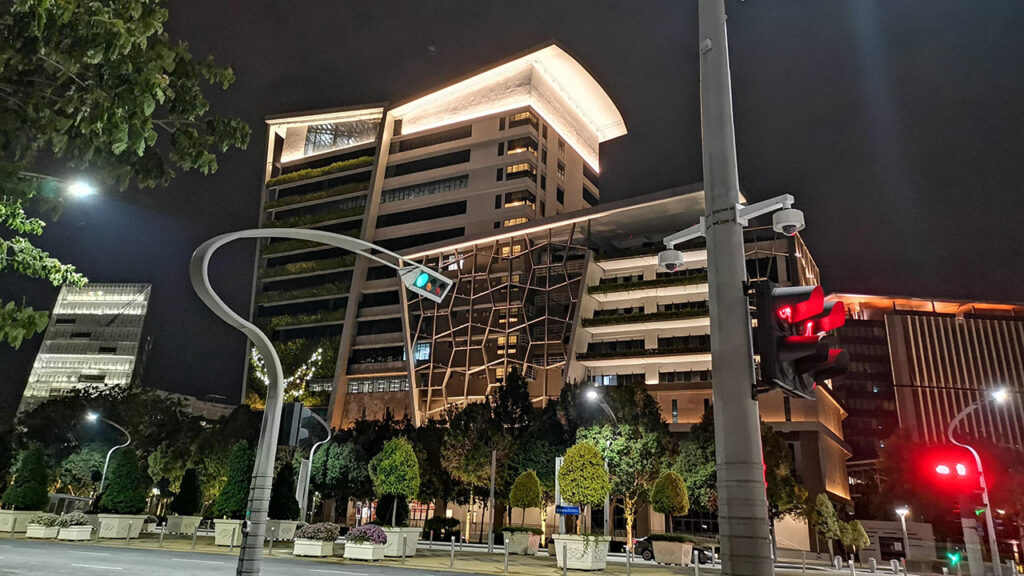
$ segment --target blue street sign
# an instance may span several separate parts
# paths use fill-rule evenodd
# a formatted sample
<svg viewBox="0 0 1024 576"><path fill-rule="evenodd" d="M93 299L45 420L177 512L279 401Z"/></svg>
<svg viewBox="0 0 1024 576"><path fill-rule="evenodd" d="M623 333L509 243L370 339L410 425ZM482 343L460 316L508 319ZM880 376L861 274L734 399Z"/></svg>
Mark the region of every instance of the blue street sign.
<svg viewBox="0 0 1024 576"><path fill-rule="evenodd" d="M555 510L556 514L560 515L573 516L578 516L580 513L580 508L577 506L564 506L558 505Z"/></svg>

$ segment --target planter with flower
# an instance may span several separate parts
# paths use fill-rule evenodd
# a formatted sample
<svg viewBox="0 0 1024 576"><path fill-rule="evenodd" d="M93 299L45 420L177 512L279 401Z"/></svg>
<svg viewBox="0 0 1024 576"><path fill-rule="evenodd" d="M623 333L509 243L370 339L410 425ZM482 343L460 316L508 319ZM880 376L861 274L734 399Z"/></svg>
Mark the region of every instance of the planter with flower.
<svg viewBox="0 0 1024 576"><path fill-rule="evenodd" d="M385 557L415 557L420 532L419 528L398 526L397 517L400 501L415 498L418 492L420 483L420 474L418 460L410 443L404 437L397 437L388 441L380 452L369 463L369 471L378 500L378 506L385 501L390 503L391 525L383 529L388 538L383 552Z"/></svg>
<svg viewBox="0 0 1024 576"><path fill-rule="evenodd" d="M589 443L581 442L568 449L558 473L558 478L564 500L584 508L602 505L610 489L608 474L605 468L603 459L597 447ZM553 535L557 566L580 570L605 570L610 540L608 536L584 534L582 529L584 516L580 515L577 522L577 534Z"/></svg>
<svg viewBox="0 0 1024 576"><path fill-rule="evenodd" d="M344 557L348 559L374 561L380 560L384 558L385 545L388 540L388 536L382 528L374 524L367 524L350 530L346 536L345 543Z"/></svg>
<svg viewBox="0 0 1024 576"><path fill-rule="evenodd" d="M247 508L251 477L255 461L255 454L245 441L240 441L231 449L227 479L216 500L213 507L215 538L215 546L240 546L243 538L242 525Z"/></svg>
<svg viewBox="0 0 1024 576"><path fill-rule="evenodd" d="M505 546L510 554L531 555L536 555L543 532L539 529L525 527L525 514L527 508L536 508L541 506L541 490L539 478L533 470L527 470L516 479L509 493L509 504L514 508L522 508L522 520L519 527L506 527L502 530Z"/></svg>
<svg viewBox="0 0 1024 576"><path fill-rule="evenodd" d="M27 527L26 534L26 538L47 539L52 539L57 537L59 529L57 522L60 516L50 513L42 513L34 516L30 519Z"/></svg>
<svg viewBox="0 0 1024 576"><path fill-rule="evenodd" d="M93 527L85 514L78 512L73 512L62 516L58 519L56 524L59 529L57 536L58 540L73 541L87 541L91 539Z"/></svg>
<svg viewBox="0 0 1024 576"><path fill-rule="evenodd" d="M15 469L13 482L5 490L0 498L0 532L5 533L13 533L26 532L30 520L47 507L49 502L47 487L49 483L45 452L36 444L19 454Z"/></svg>
<svg viewBox="0 0 1024 576"><path fill-rule="evenodd" d="M307 525L296 531L293 555L298 556L325 557L333 556L334 543L340 533L337 525L325 522Z"/></svg>

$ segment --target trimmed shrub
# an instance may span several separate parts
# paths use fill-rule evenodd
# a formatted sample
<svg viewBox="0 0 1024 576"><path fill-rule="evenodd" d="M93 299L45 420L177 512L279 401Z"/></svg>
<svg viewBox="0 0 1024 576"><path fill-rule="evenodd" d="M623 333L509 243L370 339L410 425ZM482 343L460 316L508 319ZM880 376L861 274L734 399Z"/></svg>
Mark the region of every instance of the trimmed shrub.
<svg viewBox="0 0 1024 576"><path fill-rule="evenodd" d="M522 509L522 525L525 521L525 513L527 508L536 508L541 506L541 491L539 478L533 470L528 470L520 474L515 481L509 493L509 502L512 507Z"/></svg>
<svg viewBox="0 0 1024 576"><path fill-rule="evenodd" d="M339 537L339 527L332 523L324 522L304 526L295 532L295 539L313 540L327 542L333 542Z"/></svg>
<svg viewBox="0 0 1024 576"><path fill-rule="evenodd" d="M115 452L111 459L107 475L107 481L97 507L102 512L131 515L140 513L145 509L147 502L147 493L146 478L139 466L139 461L136 453L131 447L125 447Z"/></svg>
<svg viewBox="0 0 1024 576"><path fill-rule="evenodd" d="M533 527L517 526L505 526L496 532L500 532L504 531L516 533L516 532L533 534L534 535L542 535L545 533L538 528Z"/></svg>
<svg viewBox="0 0 1024 576"><path fill-rule="evenodd" d="M346 536L346 541L355 544L363 544L368 543L382 545L387 542L387 535L379 526L372 524L367 524L351 529Z"/></svg>
<svg viewBox="0 0 1024 576"><path fill-rule="evenodd" d="M433 541L449 541L452 536L455 536L457 540L460 540L460 521L455 518L450 518L439 516L435 516L426 520L423 527L422 538L428 540L431 536L431 532L433 532Z"/></svg>
<svg viewBox="0 0 1024 576"><path fill-rule="evenodd" d="M407 498L415 498L418 492L420 483L420 474L417 456L408 440L402 437L396 437L388 441L383 448L369 463L368 469L373 483L374 490L379 497L386 496L403 496ZM392 525L397 525L396 510L397 502L392 503Z"/></svg>
<svg viewBox="0 0 1024 576"><path fill-rule="evenodd" d="M372 165L374 158L373 156L366 156L338 162L319 168L315 168L300 170L269 179L266 183L266 187L269 188L285 184L313 178L344 171L351 170Z"/></svg>
<svg viewBox="0 0 1024 576"><path fill-rule="evenodd" d="M247 507L251 478L255 461L255 454L245 441L239 441L232 449L229 459L229 465L227 479L213 506L213 513L215 517L224 517L232 519L244 519Z"/></svg>
<svg viewBox="0 0 1024 576"><path fill-rule="evenodd" d="M194 468L190 468L185 471L180 484L179 490L169 505L169 509L172 513L185 516L191 516L197 514L202 506L202 487L197 472Z"/></svg>
<svg viewBox="0 0 1024 576"><path fill-rule="evenodd" d="M662 474L653 487L650 498L652 507L654 511L668 516L670 528L672 523L672 517L678 515L684 515L688 513L690 505L685 480L677 473L671 470Z"/></svg>
<svg viewBox="0 0 1024 576"><path fill-rule="evenodd" d="M653 542L654 541L659 541L683 543L696 543L696 540L692 537L681 534L665 534L662 533L658 534L650 534L647 539Z"/></svg>
<svg viewBox="0 0 1024 576"><path fill-rule="evenodd" d="M85 514L78 512L73 512L59 517L56 523L56 525L62 528L66 528L74 526L85 526L90 524Z"/></svg>
<svg viewBox="0 0 1024 576"><path fill-rule="evenodd" d="M296 491L296 476L294 468L291 462L285 462L278 471L274 479L269 504L269 517L276 520L298 520L300 513L300 507L295 497Z"/></svg>
<svg viewBox="0 0 1024 576"><path fill-rule="evenodd" d="M15 470L13 483L4 491L1 501L3 508L26 511L45 509L49 504L48 491L48 473L45 453L39 445L33 445L19 455Z"/></svg>
<svg viewBox="0 0 1024 576"><path fill-rule="evenodd" d="M30 524L42 526L47 528L57 526L57 523L60 517L58 515L50 513L44 513L40 514L36 514L30 518L29 523Z"/></svg>
<svg viewBox="0 0 1024 576"><path fill-rule="evenodd" d="M558 477L561 488L563 500L581 506L599 506L603 504L604 500L610 489L608 474L604 466L604 462L599 451L593 444L582 442L576 444L567 450Z"/></svg>

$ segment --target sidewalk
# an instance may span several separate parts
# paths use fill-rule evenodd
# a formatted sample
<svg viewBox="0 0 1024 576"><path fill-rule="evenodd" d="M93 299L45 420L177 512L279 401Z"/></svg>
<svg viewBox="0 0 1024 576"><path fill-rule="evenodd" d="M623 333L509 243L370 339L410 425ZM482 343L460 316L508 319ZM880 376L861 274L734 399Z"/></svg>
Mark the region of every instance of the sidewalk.
<svg viewBox="0 0 1024 576"><path fill-rule="evenodd" d="M504 575L504 556L500 547L496 547L497 552L489 554L478 547L464 547L461 551L456 544L454 568L450 567L451 545L444 543L434 543L428 548L427 542L421 542L415 557L407 558L404 563L400 558L386 559L372 565L397 569L404 568L428 571L498 575ZM51 542L58 546L85 547L126 548L136 550L159 549L208 555L237 556L238 549L213 545L213 536L197 536L193 551L191 536L166 535L161 543L159 534L143 534L141 538L129 541L109 539L85 542L73 542L33 540L39 542ZM627 572L627 565L622 559L610 558L605 571L587 573L598 576L686 576L698 574L718 576L721 572L720 566L701 565L698 572L694 566L685 567L660 565L640 560L634 561ZM518 576L559 576L562 571L557 567L553 558L542 552L537 556L510 555L507 574ZM794 576L806 574L825 576L849 575L849 569L838 571L809 563L804 573L799 566L778 567L775 572L779 576ZM346 560L341 557L345 546L341 541L335 544L334 558L302 558L338 566L367 567L367 562ZM269 546L264 547L265 556L281 559L293 558L291 542L275 542L271 551ZM11 539L11 534L0 534L0 540ZM867 568L858 568L857 574L868 574ZM19 534L14 539L23 540L25 535ZM888 574L888 570L879 570L878 574ZM571 574L582 574L572 570Z"/></svg>

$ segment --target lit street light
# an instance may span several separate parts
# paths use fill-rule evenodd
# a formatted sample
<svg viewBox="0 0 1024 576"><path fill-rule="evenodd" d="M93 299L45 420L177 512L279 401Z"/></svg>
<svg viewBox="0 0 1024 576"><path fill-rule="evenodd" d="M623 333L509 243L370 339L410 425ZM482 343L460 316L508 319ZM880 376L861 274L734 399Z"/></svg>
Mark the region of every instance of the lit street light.
<svg viewBox="0 0 1024 576"><path fill-rule="evenodd" d="M959 423L971 412L988 402L1005 403L1009 398L1009 390L1002 387L990 392L988 397L983 396L963 409L951 422L947 431L947 435L951 443L965 448L970 451L974 458L977 467L979 481L982 492L983 505L985 510L986 528L988 534L990 553L994 572L994 576L1002 576L1002 571L999 555L997 539L992 516L988 490L979 453L974 448L955 439L954 433ZM958 464L958 473L960 472Z"/></svg>
<svg viewBox="0 0 1024 576"><path fill-rule="evenodd" d="M899 516L901 521L903 537L904 555L905 561L909 563L910 557L909 539L907 530L905 517L910 511L907 506L902 506L894 510Z"/></svg>
<svg viewBox="0 0 1024 576"><path fill-rule="evenodd" d="M616 416L596 388L590 388L584 393L587 399L600 405L612 420L614 427L617 429L619 425Z"/></svg>
<svg viewBox="0 0 1024 576"><path fill-rule="evenodd" d="M131 436L124 428L108 419L104 418L97 413L93 412L88 412L85 417L90 422L95 422L98 420L105 422L116 428L126 435L127 439L125 443L112 447L107 453L97 495L102 493L105 483L105 479L110 459L113 452L118 449L127 446L131 441Z"/></svg>
<svg viewBox="0 0 1024 576"><path fill-rule="evenodd" d="M19 175L23 177L53 182L61 186L73 197L80 198L90 196L96 193L97 189L92 185L86 181L81 179L75 180L69 180L37 173L29 172L20 172Z"/></svg>
<svg viewBox="0 0 1024 576"><path fill-rule="evenodd" d="M596 388L588 388L585 394L586 398L591 401L598 403L611 418L614 429L618 429L619 425L616 416ZM610 495L606 494L604 508L604 532L605 536L610 536L610 521L611 517L610 508ZM605 468L607 473L608 467L608 461L605 457ZM608 440L608 446L610 446L611 440Z"/></svg>

